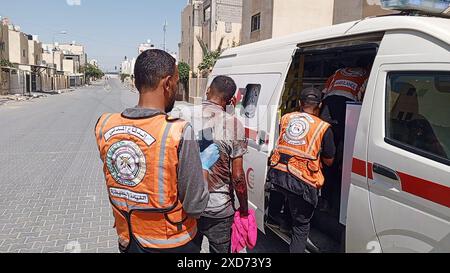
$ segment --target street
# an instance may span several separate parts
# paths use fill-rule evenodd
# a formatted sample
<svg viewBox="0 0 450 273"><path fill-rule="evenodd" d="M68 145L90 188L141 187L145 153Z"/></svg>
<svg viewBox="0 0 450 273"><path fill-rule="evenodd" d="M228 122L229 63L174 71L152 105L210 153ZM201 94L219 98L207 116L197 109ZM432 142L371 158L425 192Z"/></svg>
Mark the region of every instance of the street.
<svg viewBox="0 0 450 273"><path fill-rule="evenodd" d="M138 96L122 85L118 79L110 79L107 84L101 81L91 86L77 89L73 92L57 95L49 95L43 98L0 106L0 181L2 188L0 195L0 252L42 253L57 252L105 253L118 253L117 237L103 177L102 167L94 137L94 126L99 116L106 112L118 112L137 103ZM288 252L287 246L270 234L267 238L260 234L258 246L253 252ZM206 243L202 252L207 252Z"/></svg>

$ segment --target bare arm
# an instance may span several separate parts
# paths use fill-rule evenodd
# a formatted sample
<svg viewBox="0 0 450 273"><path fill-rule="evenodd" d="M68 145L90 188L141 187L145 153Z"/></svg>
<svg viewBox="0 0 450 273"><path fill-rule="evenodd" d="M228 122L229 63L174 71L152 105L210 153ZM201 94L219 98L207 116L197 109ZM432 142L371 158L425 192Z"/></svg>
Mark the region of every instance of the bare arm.
<svg viewBox="0 0 450 273"><path fill-rule="evenodd" d="M336 153L336 148L334 140L334 136L333 132L331 128L329 128L325 134L324 137L322 145L322 152L321 159L324 164L329 167L333 165Z"/></svg>
<svg viewBox="0 0 450 273"><path fill-rule="evenodd" d="M245 216L248 215L248 198L247 185L245 175L245 173L243 169L243 157L239 157L232 160L232 180L235 191L239 201L240 207L239 212L240 210L241 214Z"/></svg>

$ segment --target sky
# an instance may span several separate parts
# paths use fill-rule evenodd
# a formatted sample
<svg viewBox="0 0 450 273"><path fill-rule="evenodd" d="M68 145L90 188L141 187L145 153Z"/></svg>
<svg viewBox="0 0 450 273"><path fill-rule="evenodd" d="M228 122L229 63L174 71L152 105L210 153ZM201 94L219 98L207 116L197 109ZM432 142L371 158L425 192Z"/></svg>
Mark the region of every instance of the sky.
<svg viewBox="0 0 450 273"><path fill-rule="evenodd" d="M39 36L39 40L45 43L52 43L53 36L58 43L74 42L85 45L89 60L94 59L98 60L100 67L105 71L114 71L115 66L119 66L124 57L132 58L137 56L138 45L150 39L155 46L163 48L163 26L166 19L168 23L167 34L167 49L171 52L178 52L178 46L181 36L180 23L181 12L187 2L186 0L37 0L0 0L0 16L9 18L11 23L20 26L22 32ZM66 35L54 35L66 30Z"/></svg>

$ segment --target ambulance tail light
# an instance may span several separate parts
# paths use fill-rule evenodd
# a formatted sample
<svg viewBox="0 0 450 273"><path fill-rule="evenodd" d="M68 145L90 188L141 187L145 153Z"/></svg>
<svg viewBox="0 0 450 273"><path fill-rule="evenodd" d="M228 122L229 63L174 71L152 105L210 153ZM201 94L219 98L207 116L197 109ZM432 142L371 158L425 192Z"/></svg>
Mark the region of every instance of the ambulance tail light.
<svg viewBox="0 0 450 273"><path fill-rule="evenodd" d="M391 10L408 11L415 11L426 14L442 16L450 17L450 0L381 0L381 6L385 9Z"/></svg>

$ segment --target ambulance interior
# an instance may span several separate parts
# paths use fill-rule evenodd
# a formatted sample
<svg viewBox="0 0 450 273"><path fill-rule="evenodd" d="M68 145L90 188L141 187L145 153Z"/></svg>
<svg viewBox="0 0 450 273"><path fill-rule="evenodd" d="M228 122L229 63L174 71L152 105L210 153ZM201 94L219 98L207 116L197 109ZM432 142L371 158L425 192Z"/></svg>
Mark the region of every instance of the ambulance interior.
<svg viewBox="0 0 450 273"><path fill-rule="evenodd" d="M381 38L379 37L359 40L345 41L324 45L300 46L297 52L293 58L293 61L285 82L285 86L280 105L279 113L282 115L299 110L299 103L301 91L309 87L314 87L320 90L324 89L327 81L337 70L347 67L357 67L358 60L362 57L370 57L374 60L378 50ZM340 189L341 181L327 181L324 183L340 183L333 188L339 187L339 190L334 190L330 199L335 200L325 200L321 197L320 205L328 203L339 203L338 207L331 210L323 210L319 207L316 211L312 223L310 237L308 243L308 250L315 252L339 252L344 249L345 237L345 227L340 224L339 216L340 206ZM267 226L286 241L289 242L291 217L287 211L287 202L282 209L282 218L280 222L275 219L268 213L266 220L270 220ZM268 206L272 205L270 200Z"/></svg>

